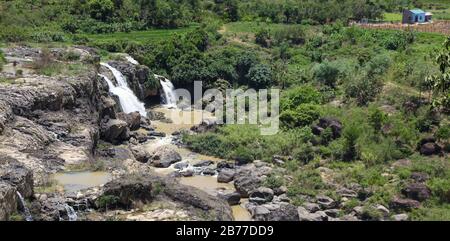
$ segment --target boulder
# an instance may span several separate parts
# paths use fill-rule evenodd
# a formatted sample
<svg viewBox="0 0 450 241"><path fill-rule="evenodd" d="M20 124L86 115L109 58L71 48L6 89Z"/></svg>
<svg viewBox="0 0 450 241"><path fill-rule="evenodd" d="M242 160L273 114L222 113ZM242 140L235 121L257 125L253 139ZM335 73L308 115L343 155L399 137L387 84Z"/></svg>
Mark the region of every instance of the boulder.
<svg viewBox="0 0 450 241"><path fill-rule="evenodd" d="M150 162L152 166L160 168L166 168L170 166L172 164L181 161L182 159L181 155L172 148L171 148L167 146L163 146L158 148L152 153L151 162Z"/></svg>
<svg viewBox="0 0 450 241"><path fill-rule="evenodd" d="M407 221L409 217L408 214L402 213L404 214L397 214L392 216L392 220L395 221Z"/></svg>
<svg viewBox="0 0 450 241"><path fill-rule="evenodd" d="M116 117L116 112L118 108L117 105L116 101L111 97L103 96L101 96L101 100L99 110L100 118L102 119L106 117L111 119L115 119Z"/></svg>
<svg viewBox="0 0 450 241"><path fill-rule="evenodd" d="M324 217L324 213L320 213L318 212L314 213L310 213L308 210L303 207L298 207L297 210L299 221L325 221L327 220L327 216L325 215Z"/></svg>
<svg viewBox="0 0 450 241"><path fill-rule="evenodd" d="M214 162L209 160L203 160L198 162L192 165L195 167L204 167L209 166L213 164L214 164Z"/></svg>
<svg viewBox="0 0 450 241"><path fill-rule="evenodd" d="M234 185L236 190L240 193L242 197L246 198L249 197L250 192L251 192L259 187L262 183L262 179L259 177L255 175L249 174L248 176L242 175L237 176L234 181Z"/></svg>
<svg viewBox="0 0 450 241"><path fill-rule="evenodd" d="M299 221L299 217L297 209L294 205L287 203L268 203L263 205L251 206L249 210L252 216L252 219L256 221Z"/></svg>
<svg viewBox="0 0 450 241"><path fill-rule="evenodd" d="M225 161L220 161L222 162L217 163L217 169L221 169L225 168L230 169L234 169L235 167L234 163Z"/></svg>
<svg viewBox="0 0 450 241"><path fill-rule="evenodd" d="M0 221L5 221L9 220L10 215L17 211L17 206L18 200L17 193L16 195L17 190L14 186L7 182L3 181L0 180Z"/></svg>
<svg viewBox="0 0 450 241"><path fill-rule="evenodd" d="M220 197L222 199L226 200L229 205L238 205L240 202L240 198L241 198L239 193L235 192L229 192L227 193L218 193L218 197Z"/></svg>
<svg viewBox="0 0 450 241"><path fill-rule="evenodd" d="M232 169L220 169L217 178L217 182L222 183L227 183L232 181L235 175L235 171Z"/></svg>
<svg viewBox="0 0 450 241"><path fill-rule="evenodd" d="M144 202L144 203L152 200L154 196L153 196L152 192L153 188L153 180L143 177L135 175L128 175L123 177L116 179L105 184L104 189L103 197L111 196L116 198L117 200L115 204L125 208L131 208L133 203L137 201Z"/></svg>
<svg viewBox="0 0 450 241"><path fill-rule="evenodd" d="M429 175L427 173L417 172L413 172L410 177L415 181L420 183L427 182L425 181L429 180Z"/></svg>
<svg viewBox="0 0 450 241"><path fill-rule="evenodd" d="M280 196L278 195L282 195L286 193L287 193L288 190L286 186L279 186L281 187L277 187L273 189L275 195Z"/></svg>
<svg viewBox="0 0 450 241"><path fill-rule="evenodd" d="M264 187L260 187L250 193L249 200L251 202L259 204L263 204L272 201L274 194L272 189Z"/></svg>
<svg viewBox="0 0 450 241"><path fill-rule="evenodd" d="M187 168L189 165L189 163L187 162L179 162L175 164L174 163L174 168L180 170Z"/></svg>
<svg viewBox="0 0 450 241"><path fill-rule="evenodd" d="M419 201L423 201L427 199L431 196L431 191L425 184L421 183L411 183L401 190L402 194L411 199L413 199Z"/></svg>
<svg viewBox="0 0 450 241"><path fill-rule="evenodd" d="M33 172L15 159L6 156L0 155L0 181L7 182L15 187L18 192L25 198L29 198L33 196L33 189L34 183L33 176Z"/></svg>
<svg viewBox="0 0 450 241"><path fill-rule="evenodd" d="M186 168L186 169L180 171L178 172L182 175L180 176L186 177L190 177L194 175L194 171L191 169Z"/></svg>
<svg viewBox="0 0 450 241"><path fill-rule="evenodd" d="M337 206L335 201L329 197L324 195L318 195L317 197L316 195L317 202L321 207L323 209L331 209L336 207Z"/></svg>
<svg viewBox="0 0 450 241"><path fill-rule="evenodd" d="M429 156L432 155L437 155L441 153L442 151L442 147L437 144L433 142L429 142L424 144L420 147L420 153L423 155Z"/></svg>
<svg viewBox="0 0 450 241"><path fill-rule="evenodd" d="M204 168L201 172L202 175L211 176L217 175L216 174L216 170L212 168L206 167L208 168Z"/></svg>
<svg viewBox="0 0 450 241"><path fill-rule="evenodd" d="M314 203L304 203L302 206L309 212L313 213L318 211L320 210L320 206L318 204Z"/></svg>
<svg viewBox="0 0 450 241"><path fill-rule="evenodd" d="M134 131L139 129L141 124L141 116L139 112L134 112L127 114L123 112L117 114L118 118L119 119L125 121L130 130Z"/></svg>
<svg viewBox="0 0 450 241"><path fill-rule="evenodd" d="M120 142L124 140L128 140L130 138L129 133L129 129L127 123L124 121L116 119L110 119L107 121L102 123L100 132L101 136L102 139L109 142L114 143Z"/></svg>
<svg viewBox="0 0 450 241"><path fill-rule="evenodd" d="M412 199L406 199L395 197L390 203L390 208L391 208L398 211L401 210L410 211L412 210L420 207L420 202Z"/></svg>
<svg viewBox="0 0 450 241"><path fill-rule="evenodd" d="M147 163L150 158L150 154L142 147L136 146L134 146L130 148L136 160L142 163Z"/></svg>

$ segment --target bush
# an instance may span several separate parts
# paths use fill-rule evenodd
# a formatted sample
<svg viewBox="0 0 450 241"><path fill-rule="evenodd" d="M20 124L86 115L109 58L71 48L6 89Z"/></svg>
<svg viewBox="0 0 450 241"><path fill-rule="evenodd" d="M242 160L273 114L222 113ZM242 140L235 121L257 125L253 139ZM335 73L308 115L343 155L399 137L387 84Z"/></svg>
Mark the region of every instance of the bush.
<svg viewBox="0 0 450 241"><path fill-rule="evenodd" d="M263 47L270 47L270 31L267 29L260 29L255 35L255 42Z"/></svg>
<svg viewBox="0 0 450 241"><path fill-rule="evenodd" d="M16 26L0 26L0 40L2 40L6 42L18 42L25 41L28 37L28 31L27 29Z"/></svg>
<svg viewBox="0 0 450 241"><path fill-rule="evenodd" d="M96 201L96 205L99 209L106 210L109 208L114 208L117 206L119 199L119 197L111 195L102 195L104 196L100 196Z"/></svg>
<svg viewBox="0 0 450 241"><path fill-rule="evenodd" d="M324 63L318 65L314 70L314 76L316 80L317 81L330 87L334 88L338 79L340 72L337 68L333 66L328 62L324 62Z"/></svg>
<svg viewBox="0 0 450 241"><path fill-rule="evenodd" d="M6 62L3 52L0 50L0 72L2 70L3 66Z"/></svg>
<svg viewBox="0 0 450 241"><path fill-rule="evenodd" d="M272 83L272 72L269 66L268 66L264 64L257 64L249 69L249 71L246 77L247 77L249 86L255 88L259 89L260 88L265 88L269 87Z"/></svg>
<svg viewBox="0 0 450 241"><path fill-rule="evenodd" d="M280 106L282 111L285 110L289 110L296 109L299 105L307 103L317 104L321 104L322 97L320 93L313 87L309 85L305 85L301 86L298 86L294 88L291 88L282 93L282 97L280 101Z"/></svg>
<svg viewBox="0 0 450 241"><path fill-rule="evenodd" d="M63 60L68 61L75 61L79 60L81 56L80 57L80 53L73 51L67 51L67 53L66 51L62 57Z"/></svg>
<svg viewBox="0 0 450 241"><path fill-rule="evenodd" d="M445 202L450 203L450 179L448 178L433 178L427 182L427 186L431 189L433 195L437 197L441 202Z"/></svg>
<svg viewBox="0 0 450 241"><path fill-rule="evenodd" d="M293 150L292 151L292 155L294 159L303 163L303 164L307 164L308 163L314 159L314 151L313 147L311 143L308 142Z"/></svg>
<svg viewBox="0 0 450 241"><path fill-rule="evenodd" d="M33 41L41 43L42 42L62 42L66 41L66 37L65 37L64 33L59 32L45 31L35 31L30 36Z"/></svg>
<svg viewBox="0 0 450 241"><path fill-rule="evenodd" d="M302 104L293 110L286 110L282 112L280 116L280 120L283 126L287 128L292 128L306 126L311 124L320 117L318 106L313 104Z"/></svg>

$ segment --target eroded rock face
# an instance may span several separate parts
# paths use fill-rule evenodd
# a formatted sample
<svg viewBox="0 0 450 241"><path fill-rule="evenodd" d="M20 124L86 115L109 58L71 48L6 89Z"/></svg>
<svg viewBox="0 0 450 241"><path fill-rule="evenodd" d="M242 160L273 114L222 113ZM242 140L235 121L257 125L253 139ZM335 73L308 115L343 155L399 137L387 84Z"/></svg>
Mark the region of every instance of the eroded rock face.
<svg viewBox="0 0 450 241"><path fill-rule="evenodd" d="M26 198L32 197L33 193L33 174L31 170L27 169L24 165L20 163L16 160L12 158L0 155L0 180L9 183L15 187L16 191L20 192L23 197Z"/></svg>
<svg viewBox="0 0 450 241"><path fill-rule="evenodd" d="M152 153L151 162L149 163L155 167L162 168L166 168L170 166L172 164L181 161L182 159L181 155L172 148L165 146L163 146L158 148Z"/></svg>
<svg viewBox="0 0 450 241"><path fill-rule="evenodd" d="M16 189L14 186L7 182L3 181L0 180L0 221L10 220L9 219L10 215L14 213L17 209L17 205L18 201L17 198Z"/></svg>

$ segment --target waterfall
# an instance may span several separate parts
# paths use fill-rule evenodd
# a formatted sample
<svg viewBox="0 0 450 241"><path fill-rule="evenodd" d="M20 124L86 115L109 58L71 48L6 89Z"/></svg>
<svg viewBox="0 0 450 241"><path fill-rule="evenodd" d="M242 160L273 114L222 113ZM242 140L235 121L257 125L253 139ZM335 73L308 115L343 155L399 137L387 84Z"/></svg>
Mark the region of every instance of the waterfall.
<svg viewBox="0 0 450 241"><path fill-rule="evenodd" d="M77 221L77 215L75 211L70 205L66 204L64 206L66 210L68 218L68 221Z"/></svg>
<svg viewBox="0 0 450 241"><path fill-rule="evenodd" d="M101 63L101 65L107 67L113 74L116 80L117 80L118 86L115 86L112 82L107 76L101 74L97 74L100 76L106 81L109 87L109 91L113 94L118 96L122 109L125 113L129 113L137 111L143 116L146 116L147 114L144 103L141 102L134 93L128 86L128 84L125 78L120 71L119 71L106 63Z"/></svg>
<svg viewBox="0 0 450 241"><path fill-rule="evenodd" d="M174 86L171 81L164 77L163 76L155 75L155 77L159 79L163 92L163 96L162 94L163 100L163 104L164 104L169 107L173 107L176 108L177 102L176 93L175 95L175 90Z"/></svg>
<svg viewBox="0 0 450 241"><path fill-rule="evenodd" d="M24 199L20 192L16 191L16 193L19 198L20 203L22 207L25 217L25 220L28 221L33 221L33 219L29 210L27 207Z"/></svg>
<svg viewBox="0 0 450 241"><path fill-rule="evenodd" d="M128 55L125 56L125 57L127 60L128 61L133 64L135 65L139 65L138 61L137 61L132 57Z"/></svg>

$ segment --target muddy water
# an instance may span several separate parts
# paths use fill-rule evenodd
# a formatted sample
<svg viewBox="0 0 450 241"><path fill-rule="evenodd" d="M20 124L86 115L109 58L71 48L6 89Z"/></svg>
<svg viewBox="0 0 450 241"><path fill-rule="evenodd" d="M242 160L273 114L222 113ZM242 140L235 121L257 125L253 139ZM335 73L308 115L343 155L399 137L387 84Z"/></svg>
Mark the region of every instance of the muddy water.
<svg viewBox="0 0 450 241"><path fill-rule="evenodd" d="M88 171L84 172L78 172L58 173L53 175L53 179L57 181L58 184L63 186L64 190L67 192L76 192L84 189L102 185L106 183L111 180L111 175L107 172L91 172Z"/></svg>
<svg viewBox="0 0 450 241"><path fill-rule="evenodd" d="M183 162L187 162L193 164L203 160L209 160L216 163L224 160L219 158L195 153L185 148L181 148L171 143L172 138L171 133L185 129L189 129L193 126L201 123L202 119L210 119L214 117L211 113L194 110L192 112L188 111L184 111L177 109L170 109L162 107L158 107L152 109L152 110L164 113L167 119L171 119L174 123L166 123L159 121L152 121L152 126L154 126L157 131L165 133L168 136L150 141L143 146L150 153L158 147L168 145L175 149L182 157ZM196 175L191 177L182 177L180 181L182 184L192 186L204 191L214 196L216 196L218 192L225 191L235 191L234 185L231 183L217 183L217 176L204 176ZM252 219L247 209L243 206L247 202L244 198L239 205L232 206L232 211L235 221L247 221ZM155 171L161 174L168 174L176 170L173 166L166 168L156 168ZM191 123L181 123L181 119L184 115L191 114ZM187 118L183 120L189 120ZM174 120L174 118L179 118Z"/></svg>

